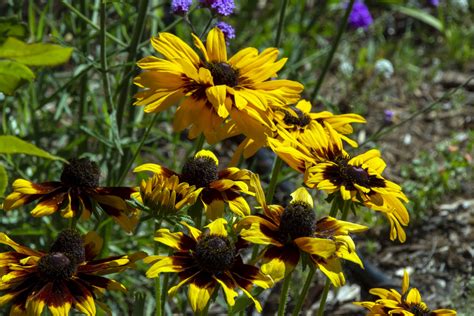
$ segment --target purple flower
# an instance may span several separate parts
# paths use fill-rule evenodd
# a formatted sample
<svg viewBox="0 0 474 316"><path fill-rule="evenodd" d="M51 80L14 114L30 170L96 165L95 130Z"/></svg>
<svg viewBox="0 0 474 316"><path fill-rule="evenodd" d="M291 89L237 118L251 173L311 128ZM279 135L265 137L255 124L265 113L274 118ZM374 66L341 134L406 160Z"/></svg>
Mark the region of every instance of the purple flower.
<svg viewBox="0 0 474 316"><path fill-rule="evenodd" d="M202 5L211 9L215 11L220 15L227 16L233 13L235 6L234 1L232 0L200 0L200 1Z"/></svg>
<svg viewBox="0 0 474 316"><path fill-rule="evenodd" d="M216 25L215 26L219 28L223 33L226 40L226 42L231 39L235 38L235 31L233 27L225 22L219 21L221 22L216 23Z"/></svg>
<svg viewBox="0 0 474 316"><path fill-rule="evenodd" d="M367 29L373 22L373 20L367 6L360 0L356 0L353 6L351 13L350 13L348 22L351 27L356 28L362 28Z"/></svg>
<svg viewBox="0 0 474 316"><path fill-rule="evenodd" d="M428 4L435 7L439 6L439 0L428 0Z"/></svg>
<svg viewBox="0 0 474 316"><path fill-rule="evenodd" d="M391 110L384 110L384 121L386 124L390 124L393 123L394 112Z"/></svg>
<svg viewBox="0 0 474 316"><path fill-rule="evenodd" d="M192 3L192 0L172 0L171 6L171 10L173 14L181 15L185 15L189 10L190 7Z"/></svg>

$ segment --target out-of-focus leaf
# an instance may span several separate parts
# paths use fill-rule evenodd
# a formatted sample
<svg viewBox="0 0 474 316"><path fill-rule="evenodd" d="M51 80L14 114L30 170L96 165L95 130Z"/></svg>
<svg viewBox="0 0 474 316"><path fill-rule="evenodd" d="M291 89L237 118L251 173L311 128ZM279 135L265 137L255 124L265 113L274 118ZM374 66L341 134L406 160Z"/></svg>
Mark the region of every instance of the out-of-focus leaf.
<svg viewBox="0 0 474 316"><path fill-rule="evenodd" d="M4 196L3 195L7 186L8 180L7 174L5 169L1 163L0 166L0 196Z"/></svg>
<svg viewBox="0 0 474 316"><path fill-rule="evenodd" d="M64 47L58 45L41 43L27 44L19 40L12 37L9 37L0 48L0 58L14 60L29 66L53 66L68 62L73 50L72 48Z"/></svg>
<svg viewBox="0 0 474 316"><path fill-rule="evenodd" d="M20 63L14 61L6 60L0 60L0 92L11 95L22 79L29 81L33 80L35 77L34 73L26 66Z"/></svg>
<svg viewBox="0 0 474 316"><path fill-rule="evenodd" d="M23 23L19 22L15 17L0 17L0 43L1 43L8 37L14 37L18 38L23 39L27 36L27 31L28 33L27 26Z"/></svg>
<svg viewBox="0 0 474 316"><path fill-rule="evenodd" d="M442 33L444 30L442 22L438 19L427 12L422 10L401 6L393 6L393 8L401 13L411 17L419 20L431 26Z"/></svg>
<svg viewBox="0 0 474 316"><path fill-rule="evenodd" d="M0 153L11 154L16 154L20 153L23 154L32 155L48 159L65 161L63 158L53 155L39 148L34 145L14 136L8 135L2 135L0 138Z"/></svg>

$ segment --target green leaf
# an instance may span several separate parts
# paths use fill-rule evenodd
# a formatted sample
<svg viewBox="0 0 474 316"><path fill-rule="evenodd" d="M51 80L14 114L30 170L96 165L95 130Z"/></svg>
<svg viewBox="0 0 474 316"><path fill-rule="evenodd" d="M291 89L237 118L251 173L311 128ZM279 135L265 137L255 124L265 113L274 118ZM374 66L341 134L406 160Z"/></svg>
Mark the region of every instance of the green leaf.
<svg viewBox="0 0 474 316"><path fill-rule="evenodd" d="M401 13L411 17L419 20L431 26L437 30L443 33L444 29L442 22L438 19L425 11L413 8L406 7L402 6L393 6L393 8Z"/></svg>
<svg viewBox="0 0 474 316"><path fill-rule="evenodd" d="M19 40L12 37L9 37L0 48L0 58L13 60L31 66L53 66L65 63L69 60L73 50L72 48L64 47L58 45L41 43L27 44Z"/></svg>
<svg viewBox="0 0 474 316"><path fill-rule="evenodd" d="M22 39L26 37L27 35L27 28L25 24L18 21L16 17L0 17L0 43L4 41L7 37L14 37Z"/></svg>
<svg viewBox="0 0 474 316"><path fill-rule="evenodd" d="M35 77L34 73L26 66L20 63L14 61L4 60L0 60L0 91L6 94L11 95L22 79L29 81L33 80Z"/></svg>
<svg viewBox="0 0 474 316"><path fill-rule="evenodd" d="M8 135L0 135L0 153L9 154L18 154L18 153L36 156L48 159L56 160L60 160L66 162L63 158L53 155L39 148L32 144L18 138L14 136Z"/></svg>
<svg viewBox="0 0 474 316"><path fill-rule="evenodd" d="M4 196L3 195L6 189L8 183L8 179L6 171L2 164L0 164L0 196Z"/></svg>

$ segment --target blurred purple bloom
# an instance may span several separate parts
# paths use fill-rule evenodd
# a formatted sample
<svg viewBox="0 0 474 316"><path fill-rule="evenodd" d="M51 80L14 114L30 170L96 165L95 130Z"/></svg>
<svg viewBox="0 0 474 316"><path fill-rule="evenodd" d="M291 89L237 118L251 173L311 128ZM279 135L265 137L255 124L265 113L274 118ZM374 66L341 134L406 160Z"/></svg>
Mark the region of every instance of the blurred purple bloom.
<svg viewBox="0 0 474 316"><path fill-rule="evenodd" d="M227 16L233 13L235 6L234 1L232 0L200 0L201 4L206 7L210 8L215 11L220 15Z"/></svg>
<svg viewBox="0 0 474 316"><path fill-rule="evenodd" d="M391 110L384 110L384 122L387 124L393 123L394 112Z"/></svg>
<svg viewBox="0 0 474 316"><path fill-rule="evenodd" d="M429 5L436 7L439 6L439 0L428 0Z"/></svg>
<svg viewBox="0 0 474 316"><path fill-rule="evenodd" d="M185 15L189 10L189 9L192 4L192 0L172 0L171 6L171 10L173 14L181 15Z"/></svg>
<svg viewBox="0 0 474 316"><path fill-rule="evenodd" d="M367 6L360 0L356 0L353 6L351 13L350 13L348 22L351 27L356 28L362 28L367 29L373 22L373 20Z"/></svg>
<svg viewBox="0 0 474 316"><path fill-rule="evenodd" d="M235 38L235 31L233 27L225 22L219 21L221 22L216 23L216 25L215 26L219 28L223 33L225 37L226 41L226 42L231 39Z"/></svg>

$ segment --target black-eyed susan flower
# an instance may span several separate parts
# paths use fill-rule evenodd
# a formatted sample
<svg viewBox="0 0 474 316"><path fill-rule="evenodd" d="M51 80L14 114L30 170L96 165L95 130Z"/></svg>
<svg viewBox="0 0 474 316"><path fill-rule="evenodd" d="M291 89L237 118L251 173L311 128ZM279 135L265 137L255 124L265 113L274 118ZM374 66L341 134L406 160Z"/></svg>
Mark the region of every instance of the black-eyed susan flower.
<svg viewBox="0 0 474 316"><path fill-rule="evenodd" d="M316 126L322 126L329 134L328 125L337 133L333 134L355 148L359 145L354 141L345 135L353 133L352 123L365 123L365 119L361 116L353 113L345 114L335 115L328 111L318 112L311 112L311 103L306 100L301 100L294 106L280 107L276 107L272 109L273 122L276 128L273 131L271 137L286 143L291 146L295 147L302 142L302 134L315 132ZM262 147L267 146L267 139L261 141L246 137L236 150L232 161L232 165L238 162L239 157L243 155L244 159L252 156ZM230 131L233 127L226 127ZM232 124L231 121L225 124Z"/></svg>
<svg viewBox="0 0 474 316"><path fill-rule="evenodd" d="M135 105L145 106L145 112L161 112L183 99L174 116L174 127L178 132L190 126L189 138L194 138L203 133L208 143L213 143L230 135L219 127L229 116L237 125L238 130L232 133L243 133L255 139L263 139L265 133L269 133L273 123L268 117L271 106L280 106L296 102L303 87L300 83L288 80L270 80L285 65L286 57L277 61L278 49L269 48L260 53L254 48L250 47L241 50L232 57L228 58L224 33L217 26L209 32L205 44L193 34L194 43L201 53L203 58L177 36L169 33L161 33L151 40L153 48L165 58L149 56L139 61L137 65L145 71L135 78L135 83L144 90L135 95L136 99Z"/></svg>
<svg viewBox="0 0 474 316"><path fill-rule="evenodd" d="M196 189L196 187L186 182L180 182L178 175L172 175L168 177L161 174L154 174L152 177L146 180L142 180L139 191L132 194L133 197L144 205L151 212L158 216L166 216L175 214L185 206L194 204L203 188Z"/></svg>
<svg viewBox="0 0 474 316"><path fill-rule="evenodd" d="M208 303L212 295L221 286L227 302L232 307L235 303L235 298L238 294L236 290L240 290L254 302L257 310L261 312L261 305L249 292L253 285L266 289L273 285L273 281L268 277L262 274L258 268L248 264L244 264L239 253L241 243L235 243L228 236L225 225L227 222L221 218L209 223L203 232L183 222L188 230L188 234L181 232L174 233L164 228L158 230L155 234L155 240L172 248L174 252L171 256L165 257L157 255L148 257L143 260L152 265L146 273L146 277L153 278L158 277L161 272L177 272L181 282L169 289L168 294L173 296L181 286L188 284L188 300L194 312L202 311Z"/></svg>
<svg viewBox="0 0 474 316"><path fill-rule="evenodd" d="M46 305L52 315L67 316L72 307L85 315L96 315L96 303L107 312L108 306L96 299L106 290L113 290L126 291L125 287L119 282L103 277L103 275L122 271L133 266L135 261L146 256L140 252L130 255L117 256L93 260L99 253L102 246L102 241L96 233L90 232L82 238L75 230L66 230L61 232L47 252L32 250L13 241L5 233L0 233L0 243L10 246L14 251L0 253L0 305L11 304L10 315L18 316L20 315L37 316L41 315Z"/></svg>
<svg viewBox="0 0 474 316"><path fill-rule="evenodd" d="M345 281L341 266L340 259L348 260L363 265L355 250L355 245L348 233L363 232L367 227L329 217L324 217L318 220L313 209L313 201L309 193L304 188L300 188L291 194L292 199L287 208L279 205L266 205L262 191L257 193L257 199L263 208L263 214L245 217L238 223L238 227L242 229L240 234L243 239L256 244L268 245L262 255L264 262L261 267L263 273L267 274L277 281L287 276L299 262L301 252L309 254L313 262L331 281L336 286L341 286Z"/></svg>
<svg viewBox="0 0 474 316"><path fill-rule="evenodd" d="M386 165L378 150L373 149L351 158L343 149L341 138L335 135L336 133L331 126L326 126L326 130L321 127L316 127L314 132L303 134L301 140L302 145L297 148L286 145L274 139L269 140L270 145L277 154L293 168L305 174L305 183L308 187L323 190L331 194L339 192L343 199L362 203L369 208L384 213L391 225L390 234L391 241L397 238L402 242L406 241L406 236L403 226L407 226L409 222L409 215L403 202L409 202L400 186L386 179L382 175Z"/></svg>
<svg viewBox="0 0 474 316"><path fill-rule="evenodd" d="M254 196L255 186L251 179L251 171L234 167L218 170L218 159L210 150L201 150L192 158L185 163L180 174L159 165L150 163L144 164L135 168L133 172L149 171L161 175L165 178L169 178L173 176L177 176L180 182L185 182L201 190L199 195L204 207L206 214L209 219L215 219L223 216L225 202L229 205L230 210L240 217L250 214L250 208L247 202L241 195L243 193Z"/></svg>
<svg viewBox="0 0 474 316"><path fill-rule="evenodd" d="M374 302L370 301L358 302L354 302L354 304L364 307L370 311L366 315L380 316L391 315L416 316L441 316L456 315L456 311L449 309L442 309L430 310L427 305L423 302L418 289L409 287L409 275L405 269L402 285L402 293L399 293L397 290L393 289L374 288L370 290L371 294L380 298Z"/></svg>
<svg viewBox="0 0 474 316"><path fill-rule="evenodd" d="M3 205L4 210L11 210L38 200L38 203L31 212L32 216L39 217L50 215L58 211L65 218L80 216L85 219L89 218L96 205L115 220L126 232L132 232L138 221L139 213L125 202L136 189L128 187L99 187L100 170L96 163L91 161L87 158L72 159L63 168L59 181L54 181L39 183L34 183L24 179L18 179L13 182L13 193L7 196Z"/></svg>

